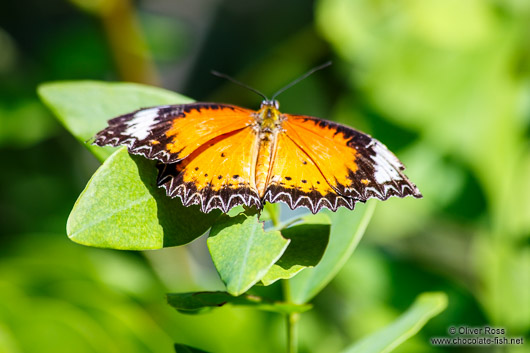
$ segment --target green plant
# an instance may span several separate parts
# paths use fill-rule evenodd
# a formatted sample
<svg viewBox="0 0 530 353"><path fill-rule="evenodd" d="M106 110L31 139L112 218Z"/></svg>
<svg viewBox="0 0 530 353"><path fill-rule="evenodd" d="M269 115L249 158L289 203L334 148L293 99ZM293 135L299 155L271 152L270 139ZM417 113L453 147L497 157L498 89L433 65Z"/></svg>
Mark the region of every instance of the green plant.
<svg viewBox="0 0 530 353"><path fill-rule="evenodd" d="M187 244L210 230L207 243L212 260L227 290L223 292L201 292L168 294L168 303L183 313L199 313L224 305L247 306L285 315L287 326L288 352L297 352L297 324L300 313L311 309L310 301L331 281L354 251L361 238L374 210L375 204L358 205L354 212L344 209L334 212L322 212L316 215L305 215L282 221L278 205L268 205L260 216L249 210L237 207L226 214L215 211L208 214L201 213L197 207L183 207L178 199L170 199L156 185L156 169L153 162L128 153L126 149L101 148L85 143L113 117L142 107L190 102L189 98L160 89L134 84L114 84L95 82L61 82L41 85L39 95L67 129L104 163L93 176L75 204L67 223L67 235L74 241L88 246L132 250L156 249ZM414 305L393 324L346 349L345 352L388 352L414 334L432 317L445 308L447 299L443 293L423 293ZM282 280L283 295L279 298L270 295L261 287L270 285ZM201 351L178 343L175 347L177 352ZM271 226L264 228L264 221L270 221Z"/></svg>

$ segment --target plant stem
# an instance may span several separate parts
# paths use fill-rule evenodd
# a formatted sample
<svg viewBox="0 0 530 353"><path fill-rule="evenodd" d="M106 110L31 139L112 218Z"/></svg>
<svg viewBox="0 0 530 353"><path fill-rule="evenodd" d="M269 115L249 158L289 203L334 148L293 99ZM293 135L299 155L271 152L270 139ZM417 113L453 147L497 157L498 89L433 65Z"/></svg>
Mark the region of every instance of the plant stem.
<svg viewBox="0 0 530 353"><path fill-rule="evenodd" d="M120 75L122 80L155 85L159 85L160 81L147 44L145 40L132 0L113 0L101 3L106 5L102 7L100 15L110 48Z"/></svg>
<svg viewBox="0 0 530 353"><path fill-rule="evenodd" d="M293 312L290 313L286 314L287 342L287 353L298 353L298 329L297 324L301 313ZM291 290L290 283L288 279L284 279L286 280L282 280L283 296L286 303L292 303ZM280 217L279 212L275 212L275 211L272 207L270 213L272 222L274 227L278 227L280 223Z"/></svg>
<svg viewBox="0 0 530 353"><path fill-rule="evenodd" d="M298 329L297 324L299 317L299 313L291 313L287 315L286 319L287 323L287 345L288 343L287 352L290 353L297 353L298 349Z"/></svg>
<svg viewBox="0 0 530 353"><path fill-rule="evenodd" d="M287 314L286 315L287 341L287 353L297 353L298 349L298 329L297 324L301 313L292 312ZM291 302L291 293L289 280L283 280L282 283L283 284L284 300L289 303Z"/></svg>

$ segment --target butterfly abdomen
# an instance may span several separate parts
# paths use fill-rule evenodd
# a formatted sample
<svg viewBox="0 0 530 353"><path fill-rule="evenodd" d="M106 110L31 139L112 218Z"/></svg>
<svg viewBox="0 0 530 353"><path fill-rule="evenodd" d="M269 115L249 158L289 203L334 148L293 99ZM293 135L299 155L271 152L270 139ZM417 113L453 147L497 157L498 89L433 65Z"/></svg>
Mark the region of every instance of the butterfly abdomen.
<svg viewBox="0 0 530 353"><path fill-rule="evenodd" d="M265 101L256 115L256 127L259 139L259 145L255 168L255 182L259 197L262 198L265 194L269 182L271 166L274 160L274 156L276 149L277 135L282 129L282 123L283 119L278 109L278 102L274 101Z"/></svg>
<svg viewBox="0 0 530 353"><path fill-rule="evenodd" d="M255 170L256 182L256 186L260 199L264 196L268 182L269 173L271 165L275 144L276 137L274 133L261 133Z"/></svg>

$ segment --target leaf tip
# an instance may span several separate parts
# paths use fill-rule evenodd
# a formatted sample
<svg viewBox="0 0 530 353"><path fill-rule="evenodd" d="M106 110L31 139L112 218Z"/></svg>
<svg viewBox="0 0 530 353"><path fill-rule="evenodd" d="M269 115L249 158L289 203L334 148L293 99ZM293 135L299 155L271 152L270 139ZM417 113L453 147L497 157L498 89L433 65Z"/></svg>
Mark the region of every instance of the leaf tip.
<svg viewBox="0 0 530 353"><path fill-rule="evenodd" d="M444 310L448 305L448 297L446 293L442 292L426 292L419 295L417 301L421 303L431 304L436 310L436 312L440 312Z"/></svg>

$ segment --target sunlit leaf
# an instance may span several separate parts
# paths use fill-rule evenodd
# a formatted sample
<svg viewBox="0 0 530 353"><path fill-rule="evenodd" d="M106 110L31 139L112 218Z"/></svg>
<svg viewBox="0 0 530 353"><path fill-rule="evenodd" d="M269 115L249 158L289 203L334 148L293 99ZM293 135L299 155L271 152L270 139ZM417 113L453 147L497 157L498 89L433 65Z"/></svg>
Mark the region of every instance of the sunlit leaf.
<svg viewBox="0 0 530 353"><path fill-rule="evenodd" d="M42 84L38 90L39 95L43 101L52 111L66 128L99 159L103 160L112 154L115 148L109 147L102 148L85 143L106 126L107 121L122 114L128 113L141 108L166 104L179 104L191 102L191 99L173 92L158 88L144 85L129 83L111 83L92 81L67 81Z"/></svg>
<svg viewBox="0 0 530 353"><path fill-rule="evenodd" d="M247 290L264 276L271 267L281 256L289 244L289 240L282 237L279 231L264 231L262 222L259 222L257 216L249 216L242 214L232 218L228 218L212 227L207 243L213 261L217 270L229 293L233 295L239 295Z"/></svg>
<svg viewBox="0 0 530 353"><path fill-rule="evenodd" d="M433 293L423 293L416 299L412 306L395 321L379 331L365 338L344 350L343 353L385 353L390 352L405 341L416 334L430 319L438 314L446 308L447 304L447 297L444 293L438 292Z"/></svg>
<svg viewBox="0 0 530 353"><path fill-rule="evenodd" d="M279 260L274 264L266 275L262 279L263 284L269 285L280 279L286 279L291 278L304 269L316 266L322 258L329 240L330 230L330 221L326 214L319 214L302 217L299 224L292 226L281 231L282 236L291 240L290 244Z"/></svg>
<svg viewBox="0 0 530 353"><path fill-rule="evenodd" d="M351 211L343 208L334 213L330 212L328 214L332 222L330 239L326 250L322 259L318 265L313 268L307 269L300 273L295 277L291 279L291 298L293 302L300 304L306 303L310 300L324 288L339 271L351 255L362 237L375 208L375 203L370 202L367 204L357 204L355 210Z"/></svg>
<svg viewBox="0 0 530 353"><path fill-rule="evenodd" d="M85 245L110 248L135 250L152 249L185 244L204 233L215 221L220 213L216 211L204 215L196 206L184 207L178 198L172 199L165 195L165 191L156 186L156 169L154 162L138 156L131 156L124 147L109 157L93 176L79 197L69 217L67 224L67 234L74 241Z"/></svg>

